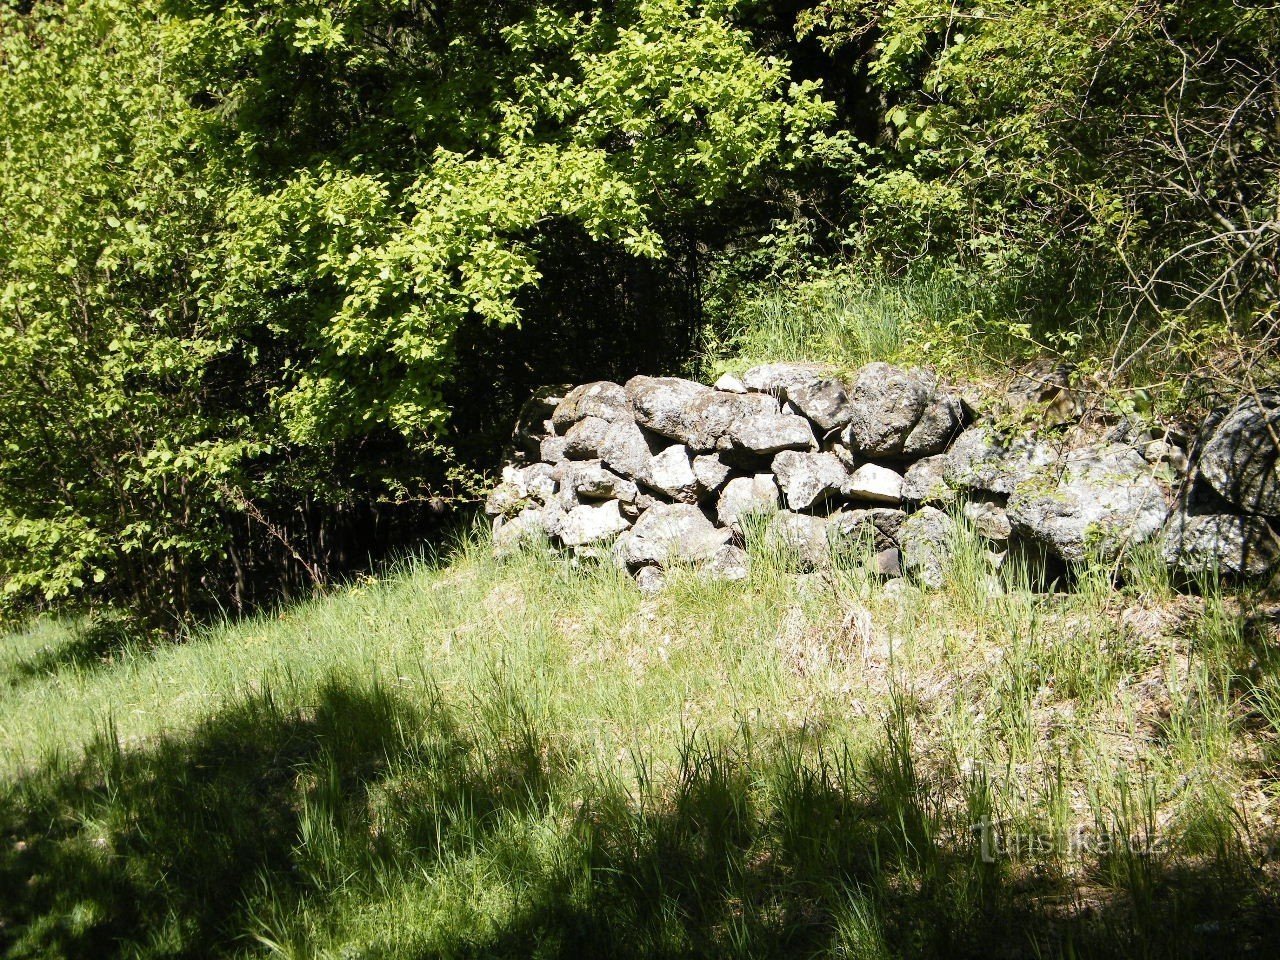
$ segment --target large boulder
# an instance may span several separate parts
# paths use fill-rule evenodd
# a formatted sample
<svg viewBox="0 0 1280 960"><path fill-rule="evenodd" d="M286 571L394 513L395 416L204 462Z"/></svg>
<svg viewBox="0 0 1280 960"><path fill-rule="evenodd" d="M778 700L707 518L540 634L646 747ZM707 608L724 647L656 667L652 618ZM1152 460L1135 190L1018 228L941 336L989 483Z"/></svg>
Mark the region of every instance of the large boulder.
<svg viewBox="0 0 1280 960"><path fill-rule="evenodd" d="M656 504L644 513L630 530L620 536L615 547L615 555L620 562L632 567L650 564L665 565L675 562L701 562L710 560L732 537L727 529L717 527L701 509L692 504Z"/></svg>
<svg viewBox="0 0 1280 960"><path fill-rule="evenodd" d="M1191 515L1177 509L1169 519L1162 541L1162 556L1166 563L1188 574L1201 575L1215 572L1248 577L1262 577L1274 570L1280 562L1280 539L1261 517L1226 514Z"/></svg>
<svg viewBox="0 0 1280 960"><path fill-rule="evenodd" d="M596 416L588 416L572 424L564 436L564 456L571 460L591 460L599 458L602 446L610 428L610 423Z"/></svg>
<svg viewBox="0 0 1280 960"><path fill-rule="evenodd" d="M1234 506L1248 513L1280 517L1280 394L1269 393L1243 401L1219 421L1199 451L1198 473Z"/></svg>
<svg viewBox="0 0 1280 960"><path fill-rule="evenodd" d="M720 442L721 448L747 451L764 457L785 450L817 450L817 444L811 424L805 418L793 415L760 413L740 416L732 423Z"/></svg>
<svg viewBox="0 0 1280 960"><path fill-rule="evenodd" d="M806 509L829 497L840 493L849 477L849 472L837 456L830 453L811 453L791 451L783 451L774 456L773 471L785 496L787 506L792 510Z"/></svg>
<svg viewBox="0 0 1280 960"><path fill-rule="evenodd" d="M621 385L606 381L599 381L579 386L569 391L554 409L551 419L556 429L563 433L569 426L588 417L595 417L608 422L630 418L631 414L624 389Z"/></svg>
<svg viewBox="0 0 1280 960"><path fill-rule="evenodd" d="M571 510L560 520L556 531L560 539L566 546L577 547L607 540L628 529L632 522L623 515L620 504L615 499L600 503L579 505Z"/></svg>
<svg viewBox="0 0 1280 960"><path fill-rule="evenodd" d="M735 420L746 414L770 409L758 399L749 399L745 396L717 391L698 383L678 378L637 376L628 381L625 390L636 420L651 431L682 443L699 453L714 450Z"/></svg>
<svg viewBox="0 0 1280 960"><path fill-rule="evenodd" d="M904 369L880 362L867 364L859 371L850 391L848 401L849 421L842 437L846 444L863 455L871 458L903 456L908 438L932 402L937 389L936 377L928 371L916 368Z"/></svg>
<svg viewBox="0 0 1280 960"><path fill-rule="evenodd" d="M779 488L772 474L765 473L749 477L737 477L728 482L719 496L716 513L720 523L737 533L743 532L739 521L748 514L767 514L776 511L780 505Z"/></svg>
<svg viewBox="0 0 1280 960"><path fill-rule="evenodd" d="M899 529L898 536L903 571L912 575L926 586L937 589L944 585L947 571L950 565L955 533L955 522L949 515L933 507L925 507L906 518Z"/></svg>
<svg viewBox="0 0 1280 960"><path fill-rule="evenodd" d="M824 433L842 429L849 424L855 410L850 396L851 386L845 379L832 376L799 382L786 390L787 400Z"/></svg>
<svg viewBox="0 0 1280 960"><path fill-rule="evenodd" d="M599 444L599 458L604 466L627 478L639 481L646 475L651 459L662 448L662 443L646 434L632 419L622 419L612 423Z"/></svg>
<svg viewBox="0 0 1280 960"><path fill-rule="evenodd" d="M1010 495L1018 485L1040 469L1054 462L1057 458L1052 448L1041 442L1023 438L1003 439L988 427L978 426L964 431L951 445L943 474L945 481L955 487Z"/></svg>
<svg viewBox="0 0 1280 960"><path fill-rule="evenodd" d="M740 381L746 389L756 392L768 393L783 399L788 398L791 390L822 380L834 373L835 369L832 365L817 363L773 363L752 367L741 376Z"/></svg>
<svg viewBox="0 0 1280 960"><path fill-rule="evenodd" d="M1154 538L1163 527L1169 508L1163 491L1151 474L1151 468L1135 450L1121 446L1079 448L1066 454L1061 461L1044 468L1018 484L1006 509L1014 530L1039 543L1064 560L1076 563L1092 556L1104 562L1112 561L1128 548Z"/></svg>

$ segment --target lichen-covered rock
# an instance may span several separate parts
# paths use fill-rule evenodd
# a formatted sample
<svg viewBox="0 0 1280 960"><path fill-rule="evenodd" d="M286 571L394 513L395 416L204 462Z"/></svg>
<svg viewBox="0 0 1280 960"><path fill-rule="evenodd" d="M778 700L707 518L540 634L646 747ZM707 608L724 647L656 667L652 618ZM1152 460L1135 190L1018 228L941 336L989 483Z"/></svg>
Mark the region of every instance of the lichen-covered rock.
<svg viewBox="0 0 1280 960"><path fill-rule="evenodd" d="M566 546L575 547L596 543L609 539L631 527L631 521L623 515L618 501L611 500L600 503L580 505L570 510L559 521L556 532L560 539Z"/></svg>
<svg viewBox="0 0 1280 960"><path fill-rule="evenodd" d="M841 488L841 493L850 499L891 504L901 503L902 498L903 476L892 469L874 463L863 463L847 476Z"/></svg>
<svg viewBox="0 0 1280 960"><path fill-rule="evenodd" d="M1012 525L1003 506L991 499L972 499L962 504L962 513L975 532L980 536L993 541L1007 541L1012 534Z"/></svg>
<svg viewBox="0 0 1280 960"><path fill-rule="evenodd" d="M1197 468L1200 474L1229 502L1245 512L1269 516L1280 516L1280 394L1267 393L1259 399L1249 398L1222 417L1199 452Z"/></svg>
<svg viewBox="0 0 1280 960"><path fill-rule="evenodd" d="M771 394L784 399L788 397L790 390L803 385L813 383L831 375L836 369L830 365L818 363L774 363L756 366L746 371L740 379L744 386L751 391Z"/></svg>
<svg viewBox="0 0 1280 960"><path fill-rule="evenodd" d="M720 523L737 533L743 532L739 521L748 514L766 514L774 512L780 507L780 495L778 486L772 474L765 473L749 477L734 478L727 483L720 495L717 504L717 516Z"/></svg>
<svg viewBox="0 0 1280 960"><path fill-rule="evenodd" d="M656 504L644 513L630 530L620 536L615 547L615 555L620 562L630 566L651 564L665 565L675 562L703 562L711 559L731 538L728 530L716 527L710 518L697 506L689 504Z"/></svg>
<svg viewBox="0 0 1280 960"><path fill-rule="evenodd" d="M733 544L725 544L712 557L700 566L700 572L714 579L732 582L746 580L749 575L749 557L745 550Z"/></svg>
<svg viewBox="0 0 1280 960"><path fill-rule="evenodd" d="M691 381L678 378L637 376L628 381L625 390L637 422L656 433L678 441L699 452L712 451L739 416L763 409L758 402L748 401L745 396L721 392Z"/></svg>
<svg viewBox="0 0 1280 960"><path fill-rule="evenodd" d="M623 504L634 503L639 495L636 483L601 466L598 460L572 464L565 472L563 485L569 489L581 500L616 500Z"/></svg>
<svg viewBox="0 0 1280 960"><path fill-rule="evenodd" d="M1003 441L986 427L979 426L964 430L951 446L944 472L944 478L948 484L959 488L1011 495L1018 484L1040 469L1055 461L1054 451L1044 443L1022 438Z"/></svg>
<svg viewBox="0 0 1280 960"><path fill-rule="evenodd" d="M765 456L786 450L817 450L817 445L811 424L804 417L782 414L750 414L736 418L720 442L721 448L745 450L755 454Z"/></svg>
<svg viewBox="0 0 1280 960"><path fill-rule="evenodd" d="M1162 529L1169 509L1163 491L1151 476L1151 468L1135 450L1120 446L1088 447L1077 449L1018 484L1008 503L1007 515L1016 531L1044 545L1054 554L1070 562L1080 562L1092 556L1106 563L1114 560L1127 549L1155 537Z"/></svg>
<svg viewBox="0 0 1280 960"><path fill-rule="evenodd" d="M693 458L692 465L693 471L699 485L702 489L712 494L719 492L730 478L733 472L731 467L719 453L698 454Z"/></svg>
<svg viewBox="0 0 1280 960"><path fill-rule="evenodd" d="M569 391L555 408L551 418L556 428L563 432L571 425L589 417L595 417L608 422L630 418L631 414L624 389L621 385L606 381L598 381L579 386Z"/></svg>
<svg viewBox="0 0 1280 960"><path fill-rule="evenodd" d="M484 510L491 517L513 515L525 507L533 504L546 505L557 492L557 482L554 469L550 464L536 463L525 467L508 466L503 469L501 482L488 494Z"/></svg>
<svg viewBox="0 0 1280 960"><path fill-rule="evenodd" d="M686 503L695 503L699 498L699 486L692 464L692 457L688 448L680 444L674 444L651 457L639 477L640 483L674 500Z"/></svg>
<svg viewBox="0 0 1280 960"><path fill-rule="evenodd" d="M903 571L913 576L924 585L935 589L943 587L950 563L956 525L950 516L933 507L925 507L906 518L899 531L898 536Z"/></svg>
<svg viewBox="0 0 1280 960"><path fill-rule="evenodd" d="M493 528L493 552L498 557L507 556L521 548L525 544L557 536L565 513L554 502L546 506L529 507L512 518L498 518Z"/></svg>
<svg viewBox="0 0 1280 960"><path fill-rule="evenodd" d="M839 494L849 476L847 469L835 455L830 453L810 453L791 451L782 451L775 456L773 462L773 472L784 495L787 506L792 510L807 509L833 495Z"/></svg>
<svg viewBox="0 0 1280 960"><path fill-rule="evenodd" d="M778 511L769 522L765 531L765 542L772 549L780 551L810 568L826 566L830 561L831 553L827 530L827 519L820 517L788 511Z"/></svg>
<svg viewBox="0 0 1280 960"><path fill-rule="evenodd" d="M964 418L963 408L958 396L950 392L938 390L933 396L903 444L902 455L911 458L930 456L942 453L961 431Z"/></svg>
<svg viewBox="0 0 1280 960"><path fill-rule="evenodd" d="M747 392L747 388L740 378L733 374L727 373L720 376L714 383L714 389L728 393L743 394Z"/></svg>
<svg viewBox="0 0 1280 960"><path fill-rule="evenodd" d="M936 377L928 371L916 368L904 369L880 362L865 365L858 373L849 394L850 419L842 439L853 449L869 458L903 456L908 438L933 400L937 387Z"/></svg>
<svg viewBox="0 0 1280 960"><path fill-rule="evenodd" d="M574 423L565 434L564 456L571 460L591 460L600 458L601 448L611 425L600 417L588 416Z"/></svg>
<svg viewBox="0 0 1280 960"><path fill-rule="evenodd" d="M896 547L899 532L908 515L905 511L891 508L872 508L840 511L828 517L829 538L834 543L850 545L861 542L869 542L877 552Z"/></svg>
<svg viewBox="0 0 1280 960"><path fill-rule="evenodd" d="M599 444L599 458L604 466L623 476L638 481L644 477L653 456L661 448L661 444L651 440L633 420L625 419L613 422Z"/></svg>
<svg viewBox="0 0 1280 960"><path fill-rule="evenodd" d="M1163 558L1167 564L1191 575L1202 575L1217 572L1238 576L1263 577L1280 565L1280 540L1262 517L1221 514L1191 515L1181 511L1175 511L1166 527L1161 546Z"/></svg>
<svg viewBox="0 0 1280 960"><path fill-rule="evenodd" d="M666 586L666 576L660 567L654 566L643 566L635 573L635 582L640 592L647 596L652 596L661 592Z"/></svg>
<svg viewBox="0 0 1280 960"><path fill-rule="evenodd" d="M566 459L567 439L563 436L552 435L544 438L540 444L540 456L542 461L552 465L562 462Z"/></svg>
<svg viewBox="0 0 1280 960"><path fill-rule="evenodd" d="M572 385L552 385L537 389L522 406L513 426L511 439L504 453L504 461L518 464L541 460L541 441L554 432L553 413L571 389Z"/></svg>
<svg viewBox="0 0 1280 960"><path fill-rule="evenodd" d="M914 463L905 471L901 492L902 499L910 503L931 504L945 503L954 498L954 492L945 479L949 457L946 453L924 458Z"/></svg>
<svg viewBox="0 0 1280 960"><path fill-rule="evenodd" d="M825 433L842 429L849 424L854 411L850 395L851 385L844 379L837 377L824 377L797 383L786 390L787 401Z"/></svg>

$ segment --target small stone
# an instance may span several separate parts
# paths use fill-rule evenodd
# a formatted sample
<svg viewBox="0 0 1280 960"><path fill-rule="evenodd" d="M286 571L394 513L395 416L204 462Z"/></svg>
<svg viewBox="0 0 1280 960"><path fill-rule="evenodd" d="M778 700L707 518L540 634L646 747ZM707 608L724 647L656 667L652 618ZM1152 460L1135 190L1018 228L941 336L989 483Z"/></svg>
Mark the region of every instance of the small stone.
<svg viewBox="0 0 1280 960"><path fill-rule="evenodd" d="M899 532L907 516L904 510L882 507L866 509L859 509L834 513L828 519L829 538L835 543L842 544L863 541L870 542L874 550L881 551L896 547Z"/></svg>
<svg viewBox="0 0 1280 960"><path fill-rule="evenodd" d="M703 574L717 580L736 582L746 580L749 575L749 557L745 550L733 544L726 544L699 568Z"/></svg>
<svg viewBox="0 0 1280 960"><path fill-rule="evenodd" d="M987 499L974 499L963 504L962 513L977 534L991 541L1007 541L1012 533L1012 527L1005 509L997 503Z"/></svg>
<svg viewBox="0 0 1280 960"><path fill-rule="evenodd" d="M559 463L567 459L566 455L567 439L562 436L549 436L540 441L540 454L541 460L550 464Z"/></svg>
<svg viewBox="0 0 1280 960"><path fill-rule="evenodd" d="M565 515L555 504L542 507L530 507L510 519L499 518L493 528L493 553L499 558L511 555L527 544L544 540L558 535L559 527Z"/></svg>
<svg viewBox="0 0 1280 960"><path fill-rule="evenodd" d="M940 391L934 396L903 443L902 455L911 458L929 456L941 454L961 431L964 415L963 408L958 395Z"/></svg>
<svg viewBox="0 0 1280 960"><path fill-rule="evenodd" d="M693 459L692 464L693 472L701 488L709 493L715 493L721 490L732 474L732 469L718 453L696 455Z"/></svg>
<svg viewBox="0 0 1280 960"><path fill-rule="evenodd" d="M586 500L616 500L625 504L634 503L638 495L638 490L635 483L604 468L597 461L575 464L567 473L565 485L574 491L579 498Z"/></svg>
<svg viewBox="0 0 1280 960"><path fill-rule="evenodd" d="M557 531L558 536L566 546L577 547L609 539L630 528L631 522L622 513L619 502L613 500L597 504L587 504L575 507L560 520Z"/></svg>
<svg viewBox="0 0 1280 960"><path fill-rule="evenodd" d="M724 392L738 394L746 394L747 388L740 378L730 373L726 373L719 377L714 384L714 388Z"/></svg>
<svg viewBox="0 0 1280 960"><path fill-rule="evenodd" d="M645 595L650 596L660 593L666 586L666 576L660 567L650 565L642 567L635 573L635 581L640 592Z"/></svg>
<svg viewBox="0 0 1280 960"><path fill-rule="evenodd" d="M781 510L770 520L765 533L766 543L772 548L784 552L810 568L824 567L830 563L831 553L827 533L827 522L824 518Z"/></svg>
<svg viewBox="0 0 1280 960"><path fill-rule="evenodd" d="M850 384L838 377L824 377L819 379L798 383L787 389L787 400L824 433L842 429L849 424L854 411L850 396Z"/></svg>
<svg viewBox="0 0 1280 960"><path fill-rule="evenodd" d="M864 463L852 472L845 480L841 489L841 494L850 499L895 504L901 502L903 481L902 475L886 467L871 463Z"/></svg>

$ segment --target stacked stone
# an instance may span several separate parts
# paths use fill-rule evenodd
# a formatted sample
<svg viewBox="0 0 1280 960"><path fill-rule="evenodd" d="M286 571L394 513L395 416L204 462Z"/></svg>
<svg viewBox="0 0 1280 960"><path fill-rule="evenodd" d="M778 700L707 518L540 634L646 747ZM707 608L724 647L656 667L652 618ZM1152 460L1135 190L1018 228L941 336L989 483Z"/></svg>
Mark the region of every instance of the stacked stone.
<svg viewBox="0 0 1280 960"><path fill-rule="evenodd" d="M876 570L886 578L908 573L928 586L941 584L957 515L988 541L990 562L998 566L1012 550L1059 562L1117 558L1127 548L1163 535L1170 563L1194 569L1222 545L1200 534L1229 532L1227 521L1202 521L1180 506L1168 527L1169 498L1156 470L1182 455L1172 446L1118 437L1065 450L1042 439L1003 440L958 394L926 370L872 362L850 376L822 364L762 365L709 386L674 377L634 377L625 384L598 382L534 396L517 426L515 458L485 506L495 521L494 545L500 552L535 534L580 554L609 555L647 584L671 564L693 564L718 577L746 577L745 538L755 532L813 567L828 563L834 551L869 545ZM1181 549L1189 530L1196 549Z"/></svg>

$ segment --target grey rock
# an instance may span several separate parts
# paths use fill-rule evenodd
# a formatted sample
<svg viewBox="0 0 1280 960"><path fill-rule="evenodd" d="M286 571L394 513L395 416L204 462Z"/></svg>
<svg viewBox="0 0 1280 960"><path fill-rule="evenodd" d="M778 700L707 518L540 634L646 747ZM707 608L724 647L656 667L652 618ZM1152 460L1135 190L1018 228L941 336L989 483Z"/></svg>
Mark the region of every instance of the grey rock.
<svg viewBox="0 0 1280 960"><path fill-rule="evenodd" d="M563 432L571 425L588 417L595 417L608 422L631 418L630 408L622 385L606 381L599 381L579 386L569 391L555 408L551 418L555 427Z"/></svg>
<svg viewBox="0 0 1280 960"><path fill-rule="evenodd" d="M644 477L653 456L662 445L650 439L634 421L626 419L613 422L599 444L599 458L604 466L629 479L639 480Z"/></svg>
<svg viewBox="0 0 1280 960"><path fill-rule="evenodd" d="M747 388L740 378L727 372L717 379L714 385L714 389L729 393L744 394L747 392Z"/></svg>
<svg viewBox="0 0 1280 960"><path fill-rule="evenodd" d="M958 395L944 391L938 391L925 408L919 420L911 430L903 444L902 455L911 458L936 455L942 453L961 431L964 418L963 408Z"/></svg>
<svg viewBox="0 0 1280 960"><path fill-rule="evenodd" d="M638 496L638 489L634 482L602 467L599 461L575 464L567 471L564 485L570 489L582 500L616 500L626 504L635 502Z"/></svg>
<svg viewBox="0 0 1280 960"><path fill-rule="evenodd" d="M1198 471L1213 488L1235 506L1249 513L1280 517L1280 395L1264 394L1259 400L1251 398L1239 404L1219 421L1198 455Z"/></svg>
<svg viewBox="0 0 1280 960"><path fill-rule="evenodd" d="M849 545L868 542L875 551L880 552L897 546L898 535L908 515L902 510L890 508L872 508L836 512L828 518L828 530L832 544Z"/></svg>
<svg viewBox="0 0 1280 960"><path fill-rule="evenodd" d="M732 582L746 580L749 575L749 557L745 550L733 544L726 544L699 568L703 574L715 579Z"/></svg>
<svg viewBox="0 0 1280 960"><path fill-rule="evenodd" d="M540 442L540 459L550 464L555 464L566 460L567 439L562 436L547 436Z"/></svg>
<svg viewBox="0 0 1280 960"><path fill-rule="evenodd" d="M945 479L948 464L950 459L948 455L943 454L924 458L911 465L904 474L901 495L903 500L914 503L931 504L946 503L954 498L954 492Z"/></svg>
<svg viewBox="0 0 1280 960"><path fill-rule="evenodd" d="M500 557L509 556L527 544L542 541L558 535L560 525L565 515L555 504L542 507L529 507L510 519L501 518L495 523L492 537L494 555Z"/></svg>
<svg viewBox="0 0 1280 960"><path fill-rule="evenodd" d="M652 456L639 477L641 483L674 500L694 504L699 498L699 485L692 466L692 458L688 448L680 444L675 444Z"/></svg>
<svg viewBox="0 0 1280 960"><path fill-rule="evenodd" d="M897 578L902 576L901 550L895 546L876 552L872 562L872 569L877 575L889 578Z"/></svg>
<svg viewBox="0 0 1280 960"><path fill-rule="evenodd" d="M827 519L788 511L779 511L769 522L765 531L765 542L770 548L783 552L807 567L815 568L830 564L831 554L827 531Z"/></svg>
<svg viewBox="0 0 1280 960"><path fill-rule="evenodd" d="M564 436L565 441L564 456L572 460L587 460L598 459L606 436L610 428L610 424L601 418L589 416L574 423L568 430Z"/></svg>
<svg viewBox="0 0 1280 960"><path fill-rule="evenodd" d="M955 526L953 519L945 513L933 507L925 507L911 515L904 521L898 535L903 570L928 587L936 589L944 585L947 571L950 565Z"/></svg>
<svg viewBox="0 0 1280 960"><path fill-rule="evenodd" d="M721 490L732 474L732 467L725 462L720 453L698 454L693 458L692 467L695 476L700 487L709 493L715 493Z"/></svg>
<svg viewBox="0 0 1280 960"><path fill-rule="evenodd" d="M1166 563L1188 574L1201 575L1215 572L1248 577L1262 577L1274 570L1280 562L1280 539L1261 517L1223 514L1191 515L1181 511L1175 511L1166 527L1161 545L1163 558Z"/></svg>
<svg viewBox="0 0 1280 960"><path fill-rule="evenodd" d="M740 379L744 386L750 391L766 393L785 399L791 390L799 386L812 383L829 376L836 371L832 365L817 363L774 363L754 367L745 372Z"/></svg>
<svg viewBox="0 0 1280 960"><path fill-rule="evenodd" d="M842 495L851 499L892 504L900 503L902 499L903 476L892 469L874 463L864 463L847 476L841 488Z"/></svg>
<svg viewBox="0 0 1280 960"><path fill-rule="evenodd" d="M783 451L774 456L773 471L784 494L787 506L793 510L806 509L832 495L839 494L849 476L847 469L835 455L830 453L808 453L792 451Z"/></svg>
<svg viewBox="0 0 1280 960"><path fill-rule="evenodd" d="M1044 468L1018 485L1007 505L1008 518L1017 532L1041 544L1066 561L1079 562L1092 555L1109 563L1130 547L1149 540L1161 531L1169 509L1163 491L1151 476L1151 468L1135 450L1121 446L1079 448L1066 454L1060 462Z"/></svg>
<svg viewBox="0 0 1280 960"><path fill-rule="evenodd" d="M738 449L761 455L768 455L785 450L817 450L817 443L810 423L802 417L779 414L754 414L740 417L733 422L720 443L728 449Z"/></svg>
<svg viewBox="0 0 1280 960"><path fill-rule="evenodd" d="M766 473L748 477L739 477L729 481L720 495L716 510L719 523L738 533L743 532L739 521L748 514L766 514L774 512L780 507L780 496L777 484L773 476Z"/></svg>
<svg viewBox="0 0 1280 960"><path fill-rule="evenodd" d="M569 511L559 522L556 533L566 546L575 547L596 543L609 539L631 527L631 521L623 515L619 503L613 499L602 503L580 505Z"/></svg>
<svg viewBox="0 0 1280 960"><path fill-rule="evenodd" d="M699 452L714 450L718 441L728 430L733 421L750 408L741 396L716 391L695 382L678 378L637 376L628 381L625 389L637 422L656 433L678 441Z"/></svg>
<svg viewBox="0 0 1280 960"><path fill-rule="evenodd" d="M1187 455L1178 446L1163 439L1157 439L1144 444L1141 449L1142 456L1149 463L1157 465L1168 465L1170 471L1175 475L1185 474L1188 464Z"/></svg>
<svg viewBox="0 0 1280 960"><path fill-rule="evenodd" d="M692 504L656 504L644 513L630 530L620 536L615 547L615 555L619 561L629 566L648 564L667 565L674 562L701 562L709 560L730 540L729 530L716 527L702 510Z"/></svg>
<svg viewBox="0 0 1280 960"><path fill-rule="evenodd" d="M658 594L666 587L666 577L661 568L654 566L643 566L635 573L635 580L639 590L643 595L652 596Z"/></svg>
<svg viewBox="0 0 1280 960"><path fill-rule="evenodd" d="M964 431L952 444L944 472L944 479L952 486L995 493L1011 494L1018 484L1057 459L1052 449L1043 443L1020 437L1003 443L988 427L978 426Z"/></svg>
<svg viewBox="0 0 1280 960"><path fill-rule="evenodd" d="M845 442L856 451L871 458L903 455L908 438L933 400L937 387L936 376L920 368L904 369L880 362L865 365L858 373L849 396L851 412L849 424L843 435Z"/></svg>
<svg viewBox="0 0 1280 960"><path fill-rule="evenodd" d="M490 516L511 515L534 503L544 505L551 501L557 490L557 482L554 469L550 464L536 463L526 467L506 466L502 473L502 482L491 491L486 499L485 512Z"/></svg>
<svg viewBox="0 0 1280 960"><path fill-rule="evenodd" d="M991 499L972 499L964 503L961 509L963 515L978 535L992 541L1007 541L1012 534L1012 525L1003 506Z"/></svg>
<svg viewBox="0 0 1280 960"><path fill-rule="evenodd" d="M504 453L504 462L527 463L541 459L540 446L543 438L554 431L552 418L556 408L571 389L571 385L554 385L538 388L523 405L514 423L511 439Z"/></svg>
<svg viewBox="0 0 1280 960"><path fill-rule="evenodd" d="M795 384L787 389L787 400L824 433L841 429L848 425L854 411L853 404L850 397L851 385L840 377L823 377L823 378Z"/></svg>

